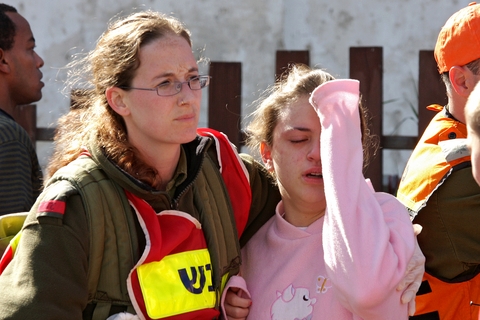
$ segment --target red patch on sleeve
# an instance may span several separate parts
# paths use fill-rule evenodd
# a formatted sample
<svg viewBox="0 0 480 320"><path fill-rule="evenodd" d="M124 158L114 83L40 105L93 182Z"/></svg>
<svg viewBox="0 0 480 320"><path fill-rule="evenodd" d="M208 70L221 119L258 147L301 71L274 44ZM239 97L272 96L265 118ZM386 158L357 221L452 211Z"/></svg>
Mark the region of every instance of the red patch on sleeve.
<svg viewBox="0 0 480 320"><path fill-rule="evenodd" d="M58 213L63 215L65 213L66 203L63 201L54 200L50 200L48 201L44 201L40 203L38 210L40 212L51 212Z"/></svg>

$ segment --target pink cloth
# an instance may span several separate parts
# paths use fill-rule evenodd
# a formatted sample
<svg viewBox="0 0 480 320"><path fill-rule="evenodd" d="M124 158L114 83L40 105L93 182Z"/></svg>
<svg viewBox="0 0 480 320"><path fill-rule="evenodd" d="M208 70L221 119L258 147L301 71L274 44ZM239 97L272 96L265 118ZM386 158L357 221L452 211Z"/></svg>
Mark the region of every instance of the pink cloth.
<svg viewBox="0 0 480 320"><path fill-rule="evenodd" d="M403 205L394 198L384 194L385 201L380 200L377 194L373 193L366 183L362 173L362 151L359 113L358 109L359 93L359 82L355 80L335 80L326 83L316 89L309 100L317 111L322 126L321 147L321 157L324 164L323 174L327 201L327 209L323 234L324 255L327 272L335 286L338 297L344 306L366 319L385 319L382 314L389 315L394 319L407 318L406 306L400 304L400 294L395 289L400 280L404 277L407 264L414 252L414 238L412 226L406 210Z"/></svg>
<svg viewBox="0 0 480 320"><path fill-rule="evenodd" d="M322 129L321 138L321 156L327 206L325 216L316 221L304 230L292 226L282 218L283 204L279 203L276 214L261 228L242 250L243 263L242 274L246 281L252 300L249 319L367 319L371 320L408 319L407 306L400 303L401 292L396 292L396 287L405 274L407 264L414 252L414 234L408 214L403 205L392 195L375 192L362 175L362 162L363 158L358 104L359 98L359 82L354 80L334 80L321 85L313 92L310 101L319 116Z"/></svg>

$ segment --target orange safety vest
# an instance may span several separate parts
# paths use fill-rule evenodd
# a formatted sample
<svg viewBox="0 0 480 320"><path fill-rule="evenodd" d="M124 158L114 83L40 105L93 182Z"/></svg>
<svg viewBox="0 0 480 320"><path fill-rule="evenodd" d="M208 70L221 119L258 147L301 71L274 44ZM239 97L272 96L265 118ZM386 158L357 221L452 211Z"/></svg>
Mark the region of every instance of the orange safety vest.
<svg viewBox="0 0 480 320"><path fill-rule="evenodd" d="M431 195L447 178L455 167L463 165L470 160L470 154L463 141L467 136L466 125L448 116L446 110L438 105L430 105L429 110L441 111L433 118L420 139L408 162L399 186L397 197L410 211L413 219L426 204ZM439 319L460 319L465 320L478 318L478 309L470 305L471 300L480 304L480 274L467 281L456 283L445 282L425 272L422 284L416 296L416 315L410 318L415 320L428 319L432 320Z"/></svg>
<svg viewBox="0 0 480 320"><path fill-rule="evenodd" d="M432 119L411 155L405 169L398 188L397 197L412 213L413 219L424 206L432 194L445 180L450 174L454 167L465 162L470 161L470 153L464 143L456 143L467 137L466 125L447 116L445 109L438 105L430 105L428 109L437 111L441 111Z"/></svg>
<svg viewBox="0 0 480 320"><path fill-rule="evenodd" d="M425 273L419 290L416 296L416 311L415 316L410 317L410 320L448 320L468 320L479 319L479 307L470 303L480 303L480 300L474 300L480 298L480 274L475 276L473 279L467 281L455 283L448 283L438 279L427 273Z"/></svg>

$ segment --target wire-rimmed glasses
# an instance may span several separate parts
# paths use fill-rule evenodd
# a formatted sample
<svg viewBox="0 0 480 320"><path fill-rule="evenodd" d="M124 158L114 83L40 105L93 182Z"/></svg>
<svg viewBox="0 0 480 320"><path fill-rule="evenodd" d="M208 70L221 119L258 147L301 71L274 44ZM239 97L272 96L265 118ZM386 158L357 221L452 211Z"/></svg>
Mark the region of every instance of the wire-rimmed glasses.
<svg viewBox="0 0 480 320"><path fill-rule="evenodd" d="M180 81L172 81L164 82L154 88L143 88L123 86L119 86L119 88L124 89L130 89L150 91L156 91L158 96L172 96L178 94L183 89L183 84L187 84L191 90L200 90L208 86L210 81L211 76L203 75L199 75L191 78L187 81L182 82Z"/></svg>

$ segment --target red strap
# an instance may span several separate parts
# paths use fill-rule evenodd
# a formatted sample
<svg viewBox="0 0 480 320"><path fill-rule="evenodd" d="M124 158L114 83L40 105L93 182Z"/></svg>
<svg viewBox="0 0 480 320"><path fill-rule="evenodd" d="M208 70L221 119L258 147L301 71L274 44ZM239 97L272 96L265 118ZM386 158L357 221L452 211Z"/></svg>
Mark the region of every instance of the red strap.
<svg viewBox="0 0 480 320"><path fill-rule="evenodd" d="M244 169L243 163L240 158L236 150L228 139L223 133L207 128L197 128L197 133L202 136L210 136L215 138L217 145L217 151L220 155L219 161L221 164L221 173L229 194L234 213L239 238L245 229L248 219L252 198L250 184L247 177L247 173Z"/></svg>
<svg viewBox="0 0 480 320"><path fill-rule="evenodd" d="M8 245L6 250L1 258L0 263L0 275L2 274L4 270L11 261L12 261L13 257L13 250L11 246L12 245Z"/></svg>

